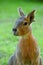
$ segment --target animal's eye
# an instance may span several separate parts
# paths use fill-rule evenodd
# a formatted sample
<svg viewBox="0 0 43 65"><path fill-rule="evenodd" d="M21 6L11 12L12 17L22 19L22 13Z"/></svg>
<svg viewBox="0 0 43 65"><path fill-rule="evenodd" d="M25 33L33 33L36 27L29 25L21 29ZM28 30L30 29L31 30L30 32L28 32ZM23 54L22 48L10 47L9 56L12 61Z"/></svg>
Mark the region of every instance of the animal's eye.
<svg viewBox="0 0 43 65"><path fill-rule="evenodd" d="M24 25L27 25L27 22L24 22Z"/></svg>

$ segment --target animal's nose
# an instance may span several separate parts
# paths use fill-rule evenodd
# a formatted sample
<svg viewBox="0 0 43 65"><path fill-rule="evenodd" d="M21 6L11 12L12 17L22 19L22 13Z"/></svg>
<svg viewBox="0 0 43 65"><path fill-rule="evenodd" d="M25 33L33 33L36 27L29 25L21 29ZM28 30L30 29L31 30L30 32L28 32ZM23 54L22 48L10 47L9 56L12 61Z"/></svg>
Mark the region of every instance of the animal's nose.
<svg viewBox="0 0 43 65"><path fill-rule="evenodd" d="M15 28L13 28L13 31L16 32L18 30Z"/></svg>

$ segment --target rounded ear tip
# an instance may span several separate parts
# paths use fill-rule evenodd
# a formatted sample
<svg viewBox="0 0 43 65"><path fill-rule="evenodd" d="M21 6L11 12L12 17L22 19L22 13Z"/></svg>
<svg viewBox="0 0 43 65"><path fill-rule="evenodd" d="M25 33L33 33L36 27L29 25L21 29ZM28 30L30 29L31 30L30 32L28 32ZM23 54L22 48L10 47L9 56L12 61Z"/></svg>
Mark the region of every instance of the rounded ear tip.
<svg viewBox="0 0 43 65"><path fill-rule="evenodd" d="M33 10L34 13L36 10Z"/></svg>
<svg viewBox="0 0 43 65"><path fill-rule="evenodd" d="M37 10L34 10L35 15L37 12Z"/></svg>
<svg viewBox="0 0 43 65"><path fill-rule="evenodd" d="M19 7L17 9L19 14L20 11L21 13L21 7Z"/></svg>
<svg viewBox="0 0 43 65"><path fill-rule="evenodd" d="M19 7L16 9L20 10L23 8Z"/></svg>

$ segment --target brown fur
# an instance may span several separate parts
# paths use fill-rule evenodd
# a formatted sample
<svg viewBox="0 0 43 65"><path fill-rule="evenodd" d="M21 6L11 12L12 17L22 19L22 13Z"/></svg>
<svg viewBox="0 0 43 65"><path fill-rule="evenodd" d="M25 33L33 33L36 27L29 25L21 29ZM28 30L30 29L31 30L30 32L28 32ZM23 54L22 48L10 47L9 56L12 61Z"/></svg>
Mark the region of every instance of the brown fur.
<svg viewBox="0 0 43 65"><path fill-rule="evenodd" d="M32 34L30 24L33 22L34 19L34 12L35 10L33 10L31 13L27 15L27 17L24 15L24 13L21 11L21 9L19 9L20 14L22 16L22 18L19 19L19 20L18 19L16 25L15 29L12 30L14 31L14 35L21 36L21 38L19 42L18 47L15 53L11 58L10 60L9 65L43 65L41 64L42 62L41 62L40 53L39 53L39 48L38 48L38 45L36 40ZM24 25L26 21L26 25ZM19 21L21 21L19 22ZM20 23L18 24L18 23ZM24 18L23 17L24 17ZM15 30L16 29L16 30Z"/></svg>
<svg viewBox="0 0 43 65"><path fill-rule="evenodd" d="M37 48L38 46L36 41L32 35L31 32L29 33L24 37L22 37L21 41L20 39L19 47L20 47L23 59L23 60L27 59L32 61L32 62L38 59L36 58L39 58L39 49Z"/></svg>

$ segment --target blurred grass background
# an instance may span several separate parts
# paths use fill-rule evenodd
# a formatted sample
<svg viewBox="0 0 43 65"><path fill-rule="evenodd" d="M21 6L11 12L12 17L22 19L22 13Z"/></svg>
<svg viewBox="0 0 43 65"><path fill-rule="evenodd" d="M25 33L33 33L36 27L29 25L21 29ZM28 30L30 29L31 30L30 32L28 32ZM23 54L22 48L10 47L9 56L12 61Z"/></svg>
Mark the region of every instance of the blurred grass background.
<svg viewBox="0 0 43 65"><path fill-rule="evenodd" d="M14 52L15 51L18 40L18 37L14 36L12 32L12 29L14 25L15 20L19 17L17 10L18 7L22 7L23 11L24 9L25 14L29 14L27 13L35 9L36 10L35 19L35 23L33 23L31 27L32 27L32 32L34 36L35 36L38 41L38 43L40 50L40 54L42 58L42 62L43 60L43 4L42 0L39 2L38 0L38 2L35 0L36 1L24 0L17 0L19 1L15 0L17 1L13 0L0 0L0 65L7 65L8 61L10 57Z"/></svg>

